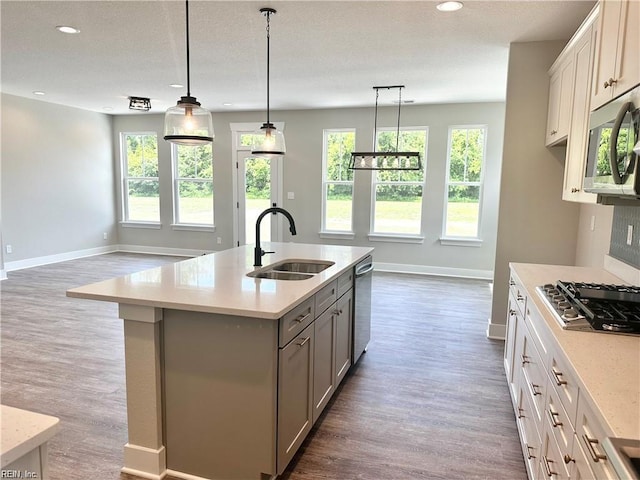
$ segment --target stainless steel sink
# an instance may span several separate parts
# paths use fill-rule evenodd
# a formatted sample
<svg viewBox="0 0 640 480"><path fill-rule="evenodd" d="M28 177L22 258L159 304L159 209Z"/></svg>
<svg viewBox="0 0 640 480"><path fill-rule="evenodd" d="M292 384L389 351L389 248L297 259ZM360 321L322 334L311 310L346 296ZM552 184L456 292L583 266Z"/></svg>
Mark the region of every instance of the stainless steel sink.
<svg viewBox="0 0 640 480"><path fill-rule="evenodd" d="M257 271L249 272L246 276L257 278L261 278L279 280L303 280L308 279L313 277L313 274L298 273L270 270L264 271Z"/></svg>
<svg viewBox="0 0 640 480"><path fill-rule="evenodd" d="M327 261L305 260L297 260L293 261L286 261L282 263L278 263L271 267L273 271L293 272L308 273L315 274L321 272L335 264L335 262Z"/></svg>
<svg viewBox="0 0 640 480"><path fill-rule="evenodd" d="M303 280L312 278L316 274L325 270L335 264L336 262L320 260L298 259L286 259L248 273L247 276L255 278L261 278L279 280Z"/></svg>

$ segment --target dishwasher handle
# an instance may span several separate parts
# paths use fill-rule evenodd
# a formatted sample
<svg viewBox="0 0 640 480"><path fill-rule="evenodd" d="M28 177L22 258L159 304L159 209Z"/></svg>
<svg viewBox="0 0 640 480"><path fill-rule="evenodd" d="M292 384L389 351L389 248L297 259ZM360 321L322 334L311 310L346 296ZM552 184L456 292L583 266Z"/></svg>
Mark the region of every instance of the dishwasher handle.
<svg viewBox="0 0 640 480"><path fill-rule="evenodd" d="M355 273L356 278L363 276L369 273L374 270L373 269L374 267L372 262L368 263L357 266Z"/></svg>

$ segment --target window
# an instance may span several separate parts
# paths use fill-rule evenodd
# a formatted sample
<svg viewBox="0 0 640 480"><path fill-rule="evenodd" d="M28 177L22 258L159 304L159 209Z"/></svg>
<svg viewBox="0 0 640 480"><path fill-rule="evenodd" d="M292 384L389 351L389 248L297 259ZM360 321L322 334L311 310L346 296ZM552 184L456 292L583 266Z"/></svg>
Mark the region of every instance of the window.
<svg viewBox="0 0 640 480"><path fill-rule="evenodd" d="M444 237L461 237L478 238L480 219L480 203L482 187L482 174L485 152L486 126L462 126L449 128L449 139L447 167L448 174L447 187L447 196L444 232Z"/></svg>
<svg viewBox="0 0 640 480"><path fill-rule="evenodd" d="M127 222L160 223L158 160L157 137L155 133L123 133L121 137L122 157L122 176L123 188L122 192L123 220Z"/></svg>
<svg viewBox="0 0 640 480"><path fill-rule="evenodd" d="M174 223L178 225L205 226L214 226L213 176L212 143L204 145L194 146L172 145L174 192Z"/></svg>
<svg viewBox="0 0 640 480"><path fill-rule="evenodd" d="M353 171L349 169L349 164L355 145L355 129L345 130L324 130L323 164L323 207L322 232L352 232Z"/></svg>
<svg viewBox="0 0 640 480"><path fill-rule="evenodd" d="M422 159L422 170L416 171L379 170L374 172L374 200L372 233L377 234L389 234L405 236L417 236L421 234L422 202L425 181L426 159L426 152L428 129L424 127L420 128L401 128L398 144L399 151L419 151ZM396 141L397 133L396 129L378 130L376 152L396 151Z"/></svg>

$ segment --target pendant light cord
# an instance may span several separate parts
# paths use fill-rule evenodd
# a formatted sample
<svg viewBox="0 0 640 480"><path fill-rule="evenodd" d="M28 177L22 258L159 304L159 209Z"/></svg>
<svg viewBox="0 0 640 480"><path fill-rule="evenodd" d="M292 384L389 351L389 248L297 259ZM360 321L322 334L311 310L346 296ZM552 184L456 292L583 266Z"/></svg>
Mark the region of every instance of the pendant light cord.
<svg viewBox="0 0 640 480"><path fill-rule="evenodd" d="M270 125L270 15L270 11L266 12L267 23L266 27L267 39L267 125Z"/></svg>
<svg viewBox="0 0 640 480"><path fill-rule="evenodd" d="M399 136L400 126L400 113L402 100L401 99L401 95L402 87L399 87L399 91L398 112L397 124L396 143L396 152L399 152L399 142L400 134Z"/></svg>
<svg viewBox="0 0 640 480"><path fill-rule="evenodd" d="M379 89L378 87L374 87L374 88L376 92L375 109L374 118L374 146L373 150L375 154L376 151L377 145L377 129L378 105Z"/></svg>
<svg viewBox="0 0 640 480"><path fill-rule="evenodd" d="M187 74L187 96L189 97L191 96L190 91L190 59L189 36L189 4L188 0L185 1L186 7L186 52Z"/></svg>

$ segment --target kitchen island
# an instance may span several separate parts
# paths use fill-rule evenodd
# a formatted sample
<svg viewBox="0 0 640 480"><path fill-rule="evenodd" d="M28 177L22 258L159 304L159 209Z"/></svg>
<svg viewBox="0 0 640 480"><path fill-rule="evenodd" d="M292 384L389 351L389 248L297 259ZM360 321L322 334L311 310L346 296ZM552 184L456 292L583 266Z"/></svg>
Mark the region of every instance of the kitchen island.
<svg viewBox="0 0 640 480"><path fill-rule="evenodd" d="M253 272L253 246L244 246L69 290L67 296L119 303L119 316L124 320L128 426L129 438L125 447L123 472L160 480L167 474L184 479L267 479L282 473L350 367L352 355L352 316L354 292L354 265L371 253L372 248L266 242L263 249L276 252L264 258L266 264L279 263L286 259L326 261L332 265L304 280L278 280L248 277L247 273Z"/></svg>

